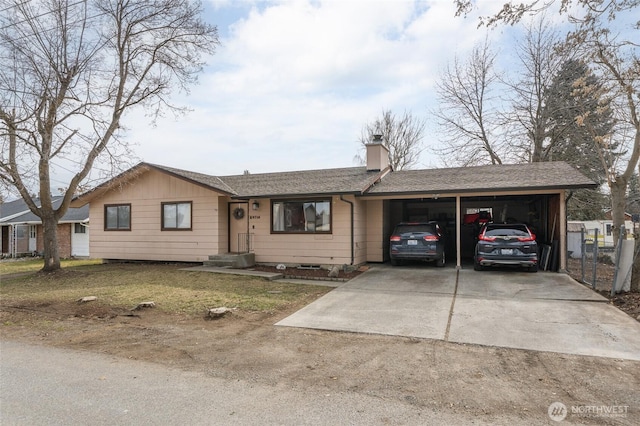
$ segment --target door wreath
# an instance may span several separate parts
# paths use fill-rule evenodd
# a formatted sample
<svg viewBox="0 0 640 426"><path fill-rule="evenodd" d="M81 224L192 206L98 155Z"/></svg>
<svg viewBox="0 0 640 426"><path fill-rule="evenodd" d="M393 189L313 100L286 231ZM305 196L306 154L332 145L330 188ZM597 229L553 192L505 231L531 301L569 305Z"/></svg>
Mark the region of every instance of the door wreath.
<svg viewBox="0 0 640 426"><path fill-rule="evenodd" d="M244 216L245 212L243 208L238 207L234 209L233 214L234 218L238 219L242 219Z"/></svg>

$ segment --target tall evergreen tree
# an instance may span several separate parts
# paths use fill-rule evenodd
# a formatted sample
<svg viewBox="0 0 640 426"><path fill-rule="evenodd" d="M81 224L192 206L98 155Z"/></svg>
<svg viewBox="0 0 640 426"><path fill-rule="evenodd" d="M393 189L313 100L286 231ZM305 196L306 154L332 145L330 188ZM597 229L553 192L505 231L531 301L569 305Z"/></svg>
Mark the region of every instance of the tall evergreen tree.
<svg viewBox="0 0 640 426"><path fill-rule="evenodd" d="M627 205L626 212L633 214L640 214L640 177L638 173L635 173L630 179L628 184Z"/></svg>
<svg viewBox="0 0 640 426"><path fill-rule="evenodd" d="M615 147L606 150L599 149L598 144L612 132L614 122L609 102L603 95L602 85L584 62L572 59L565 62L545 92L545 106L549 127L547 134L550 139L542 161L563 160L571 164L599 184L606 183L606 171L612 166L616 153ZM589 220L601 218L609 202L608 198L600 189L575 191L569 195L568 216L574 220Z"/></svg>

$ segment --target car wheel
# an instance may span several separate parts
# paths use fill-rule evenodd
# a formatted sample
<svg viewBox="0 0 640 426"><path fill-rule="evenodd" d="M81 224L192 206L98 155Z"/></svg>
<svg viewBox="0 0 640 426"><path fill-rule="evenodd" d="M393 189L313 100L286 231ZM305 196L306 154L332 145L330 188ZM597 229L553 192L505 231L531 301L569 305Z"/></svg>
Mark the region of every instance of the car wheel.
<svg viewBox="0 0 640 426"><path fill-rule="evenodd" d="M476 261L474 259L474 270L477 271L483 271L484 269L484 267Z"/></svg>
<svg viewBox="0 0 640 426"><path fill-rule="evenodd" d="M538 270L538 266L537 264L532 266L531 265L528 269L528 272L536 273Z"/></svg>
<svg viewBox="0 0 640 426"><path fill-rule="evenodd" d="M390 262L392 266L398 266L400 264L398 260L393 258L389 260L391 261Z"/></svg>
<svg viewBox="0 0 640 426"><path fill-rule="evenodd" d="M436 266L439 267L444 267L445 265L445 254L443 253L441 258L437 260L436 261Z"/></svg>

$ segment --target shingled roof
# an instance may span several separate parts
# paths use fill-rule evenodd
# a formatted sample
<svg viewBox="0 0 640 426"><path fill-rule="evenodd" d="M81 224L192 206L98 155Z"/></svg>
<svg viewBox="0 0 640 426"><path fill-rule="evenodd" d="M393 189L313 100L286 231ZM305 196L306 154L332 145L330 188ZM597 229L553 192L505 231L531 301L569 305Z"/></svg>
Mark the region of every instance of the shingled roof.
<svg viewBox="0 0 640 426"><path fill-rule="evenodd" d="M0 223L4 224L21 223L41 223L41 219L30 211L26 203L21 198L13 201L0 204ZM58 221L61 223L66 223L83 222L89 219L89 210L88 206L77 208L69 208L63 217ZM53 207L58 208L62 202L63 196L53 196ZM35 200L36 204L40 205L39 200Z"/></svg>
<svg viewBox="0 0 640 426"><path fill-rule="evenodd" d="M360 195L366 192L370 186L380 179L381 171L367 171L365 167L329 169L288 172L226 176L220 178L236 191L238 198L248 198L282 196L337 194L356 194Z"/></svg>
<svg viewBox="0 0 640 426"><path fill-rule="evenodd" d="M544 162L540 163L509 165L495 165L471 167L401 171L367 171L365 167L359 167L223 176L215 176L143 162L76 199L72 205L77 206L87 203L100 194L150 170L155 170L172 175L237 199L285 197L340 194L368 195L373 196L422 194L467 193L530 190L593 188L598 185L565 162Z"/></svg>
<svg viewBox="0 0 640 426"><path fill-rule="evenodd" d="M72 200L71 205L77 207L90 203L92 199L99 197L106 192L117 187L125 182L131 181L143 174L151 170L156 170L179 178L207 188L215 190L224 194L232 196L236 195L235 191L223 182L219 177L160 165L142 162L111 179L99 185L91 190L76 197Z"/></svg>
<svg viewBox="0 0 640 426"><path fill-rule="evenodd" d="M229 195L237 195L237 192L225 183L220 177L194 172L148 163L141 163L147 166L156 169L167 172L172 175L183 178L194 183L213 189L220 191Z"/></svg>
<svg viewBox="0 0 640 426"><path fill-rule="evenodd" d="M367 195L383 195L425 193L429 194L454 193L468 193L525 190L595 188L597 184L565 162L540 162L533 163L510 165L493 165L469 167L401 171L390 173L369 191Z"/></svg>
<svg viewBox="0 0 640 426"><path fill-rule="evenodd" d="M88 192L74 199L72 205L77 206L89 202L106 191L138 176L150 170L156 170L213 190L238 199L281 196L300 196L338 194L362 194L382 176L387 171L367 171L365 167L360 167L284 172L222 176L209 175L150 163L139 163L139 164Z"/></svg>

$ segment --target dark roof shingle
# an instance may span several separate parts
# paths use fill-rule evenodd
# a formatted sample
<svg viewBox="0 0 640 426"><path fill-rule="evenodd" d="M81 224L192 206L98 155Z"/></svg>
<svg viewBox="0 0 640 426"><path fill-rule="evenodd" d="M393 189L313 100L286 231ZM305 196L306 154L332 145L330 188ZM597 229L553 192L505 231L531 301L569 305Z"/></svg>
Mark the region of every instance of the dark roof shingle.
<svg viewBox="0 0 640 426"><path fill-rule="evenodd" d="M235 190L239 198L257 197L334 194L363 194L380 176L380 171L367 171L365 167L345 168L287 172L226 176L221 176L222 180Z"/></svg>
<svg viewBox="0 0 640 426"><path fill-rule="evenodd" d="M519 190L568 189L591 187L597 187L596 183L565 162L540 162L534 163L507 165L494 165L452 168L399 171L390 173L368 192L373 195L424 193L468 193L490 191Z"/></svg>
<svg viewBox="0 0 640 426"><path fill-rule="evenodd" d="M8 224L11 223L41 223L41 219L30 211L23 199L18 199L10 202L4 203L0 206L0 222ZM77 208L69 208L65 214L60 220L60 222L79 222L86 221L89 217L89 205ZM56 210L60 206L63 196L53 196L53 206ZM37 199L36 204L41 205Z"/></svg>
<svg viewBox="0 0 640 426"><path fill-rule="evenodd" d="M178 177L181 177L193 182L203 185L207 187L221 191L230 195L236 195L237 193L217 176L210 175L194 172L148 163L142 163L152 168L162 170Z"/></svg>
<svg viewBox="0 0 640 426"><path fill-rule="evenodd" d="M471 193L498 191L593 188L598 185L565 162L545 162L538 163L416 170L390 172L384 171L367 171L365 167L357 167L224 176L215 176L143 162L77 198L74 206L83 205L124 180L129 180L140 174L152 169L178 177L238 199L270 197L285 197L341 194L370 195L374 196L412 194Z"/></svg>

